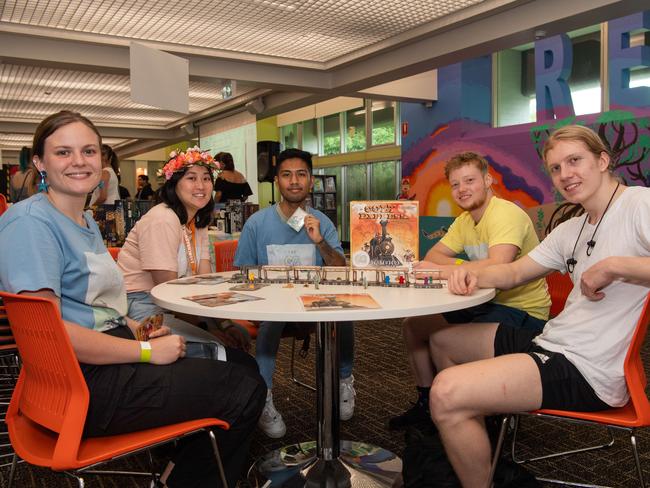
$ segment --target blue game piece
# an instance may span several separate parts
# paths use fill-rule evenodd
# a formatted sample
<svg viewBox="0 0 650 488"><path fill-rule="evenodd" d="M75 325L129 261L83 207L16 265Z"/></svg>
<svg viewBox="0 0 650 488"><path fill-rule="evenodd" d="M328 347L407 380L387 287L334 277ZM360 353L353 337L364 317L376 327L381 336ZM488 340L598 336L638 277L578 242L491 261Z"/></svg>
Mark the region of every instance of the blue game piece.
<svg viewBox="0 0 650 488"><path fill-rule="evenodd" d="M390 282L390 278L387 274L385 277L385 284L389 284Z"/></svg>

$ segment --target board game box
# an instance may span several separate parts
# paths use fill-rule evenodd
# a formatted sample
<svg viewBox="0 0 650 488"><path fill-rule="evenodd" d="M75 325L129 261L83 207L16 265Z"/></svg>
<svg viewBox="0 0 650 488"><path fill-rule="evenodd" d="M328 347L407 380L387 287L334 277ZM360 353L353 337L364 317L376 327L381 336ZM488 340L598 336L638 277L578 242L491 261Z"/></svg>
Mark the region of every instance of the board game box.
<svg viewBox="0 0 650 488"><path fill-rule="evenodd" d="M356 201L350 202L350 254L353 267L374 267L407 266L411 262L418 260L419 209L418 201L399 200L395 201Z"/></svg>

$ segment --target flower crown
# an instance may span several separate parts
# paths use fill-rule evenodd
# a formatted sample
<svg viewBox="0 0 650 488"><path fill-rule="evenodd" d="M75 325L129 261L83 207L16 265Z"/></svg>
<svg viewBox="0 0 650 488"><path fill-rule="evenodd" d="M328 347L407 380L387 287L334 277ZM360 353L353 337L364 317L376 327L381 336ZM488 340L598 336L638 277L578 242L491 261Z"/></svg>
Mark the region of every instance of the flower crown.
<svg viewBox="0 0 650 488"><path fill-rule="evenodd" d="M207 167L213 173L221 169L220 163L216 161L207 151L203 151L197 146L188 149L184 152L180 151L171 151L170 158L163 168L157 171L158 176L164 176L166 181L170 180L174 173L183 170L187 167L197 165Z"/></svg>

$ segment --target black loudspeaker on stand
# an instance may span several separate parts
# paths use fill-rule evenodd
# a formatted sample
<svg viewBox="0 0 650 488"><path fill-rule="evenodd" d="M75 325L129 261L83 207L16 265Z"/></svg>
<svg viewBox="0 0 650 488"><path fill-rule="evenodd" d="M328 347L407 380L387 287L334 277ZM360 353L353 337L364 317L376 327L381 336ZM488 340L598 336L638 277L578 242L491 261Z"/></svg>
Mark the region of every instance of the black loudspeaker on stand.
<svg viewBox="0 0 650 488"><path fill-rule="evenodd" d="M275 173L275 169L277 158L280 152L280 143L276 141L257 141L257 176L258 182L270 182L272 185L272 204L274 204L274 188L273 184Z"/></svg>

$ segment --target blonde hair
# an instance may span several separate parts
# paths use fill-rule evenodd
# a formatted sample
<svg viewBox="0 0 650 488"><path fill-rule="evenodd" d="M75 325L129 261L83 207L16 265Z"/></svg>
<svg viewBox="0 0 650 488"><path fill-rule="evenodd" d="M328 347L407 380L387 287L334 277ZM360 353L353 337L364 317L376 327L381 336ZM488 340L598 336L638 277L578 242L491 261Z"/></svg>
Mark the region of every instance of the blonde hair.
<svg viewBox="0 0 650 488"><path fill-rule="evenodd" d="M547 162L547 153L554 148L557 142L570 140L583 142L591 153L598 157L604 152L610 157L610 170L612 162L611 152L606 142L602 140L600 136L593 130L587 127L578 125L568 125L553 132L544 144L542 155L545 162Z"/></svg>
<svg viewBox="0 0 650 488"><path fill-rule="evenodd" d="M463 152L454 156L446 163L444 173L445 171L445 176L448 180L451 172L466 165L472 165L479 169L484 176L488 173L489 166L486 159L474 152Z"/></svg>

